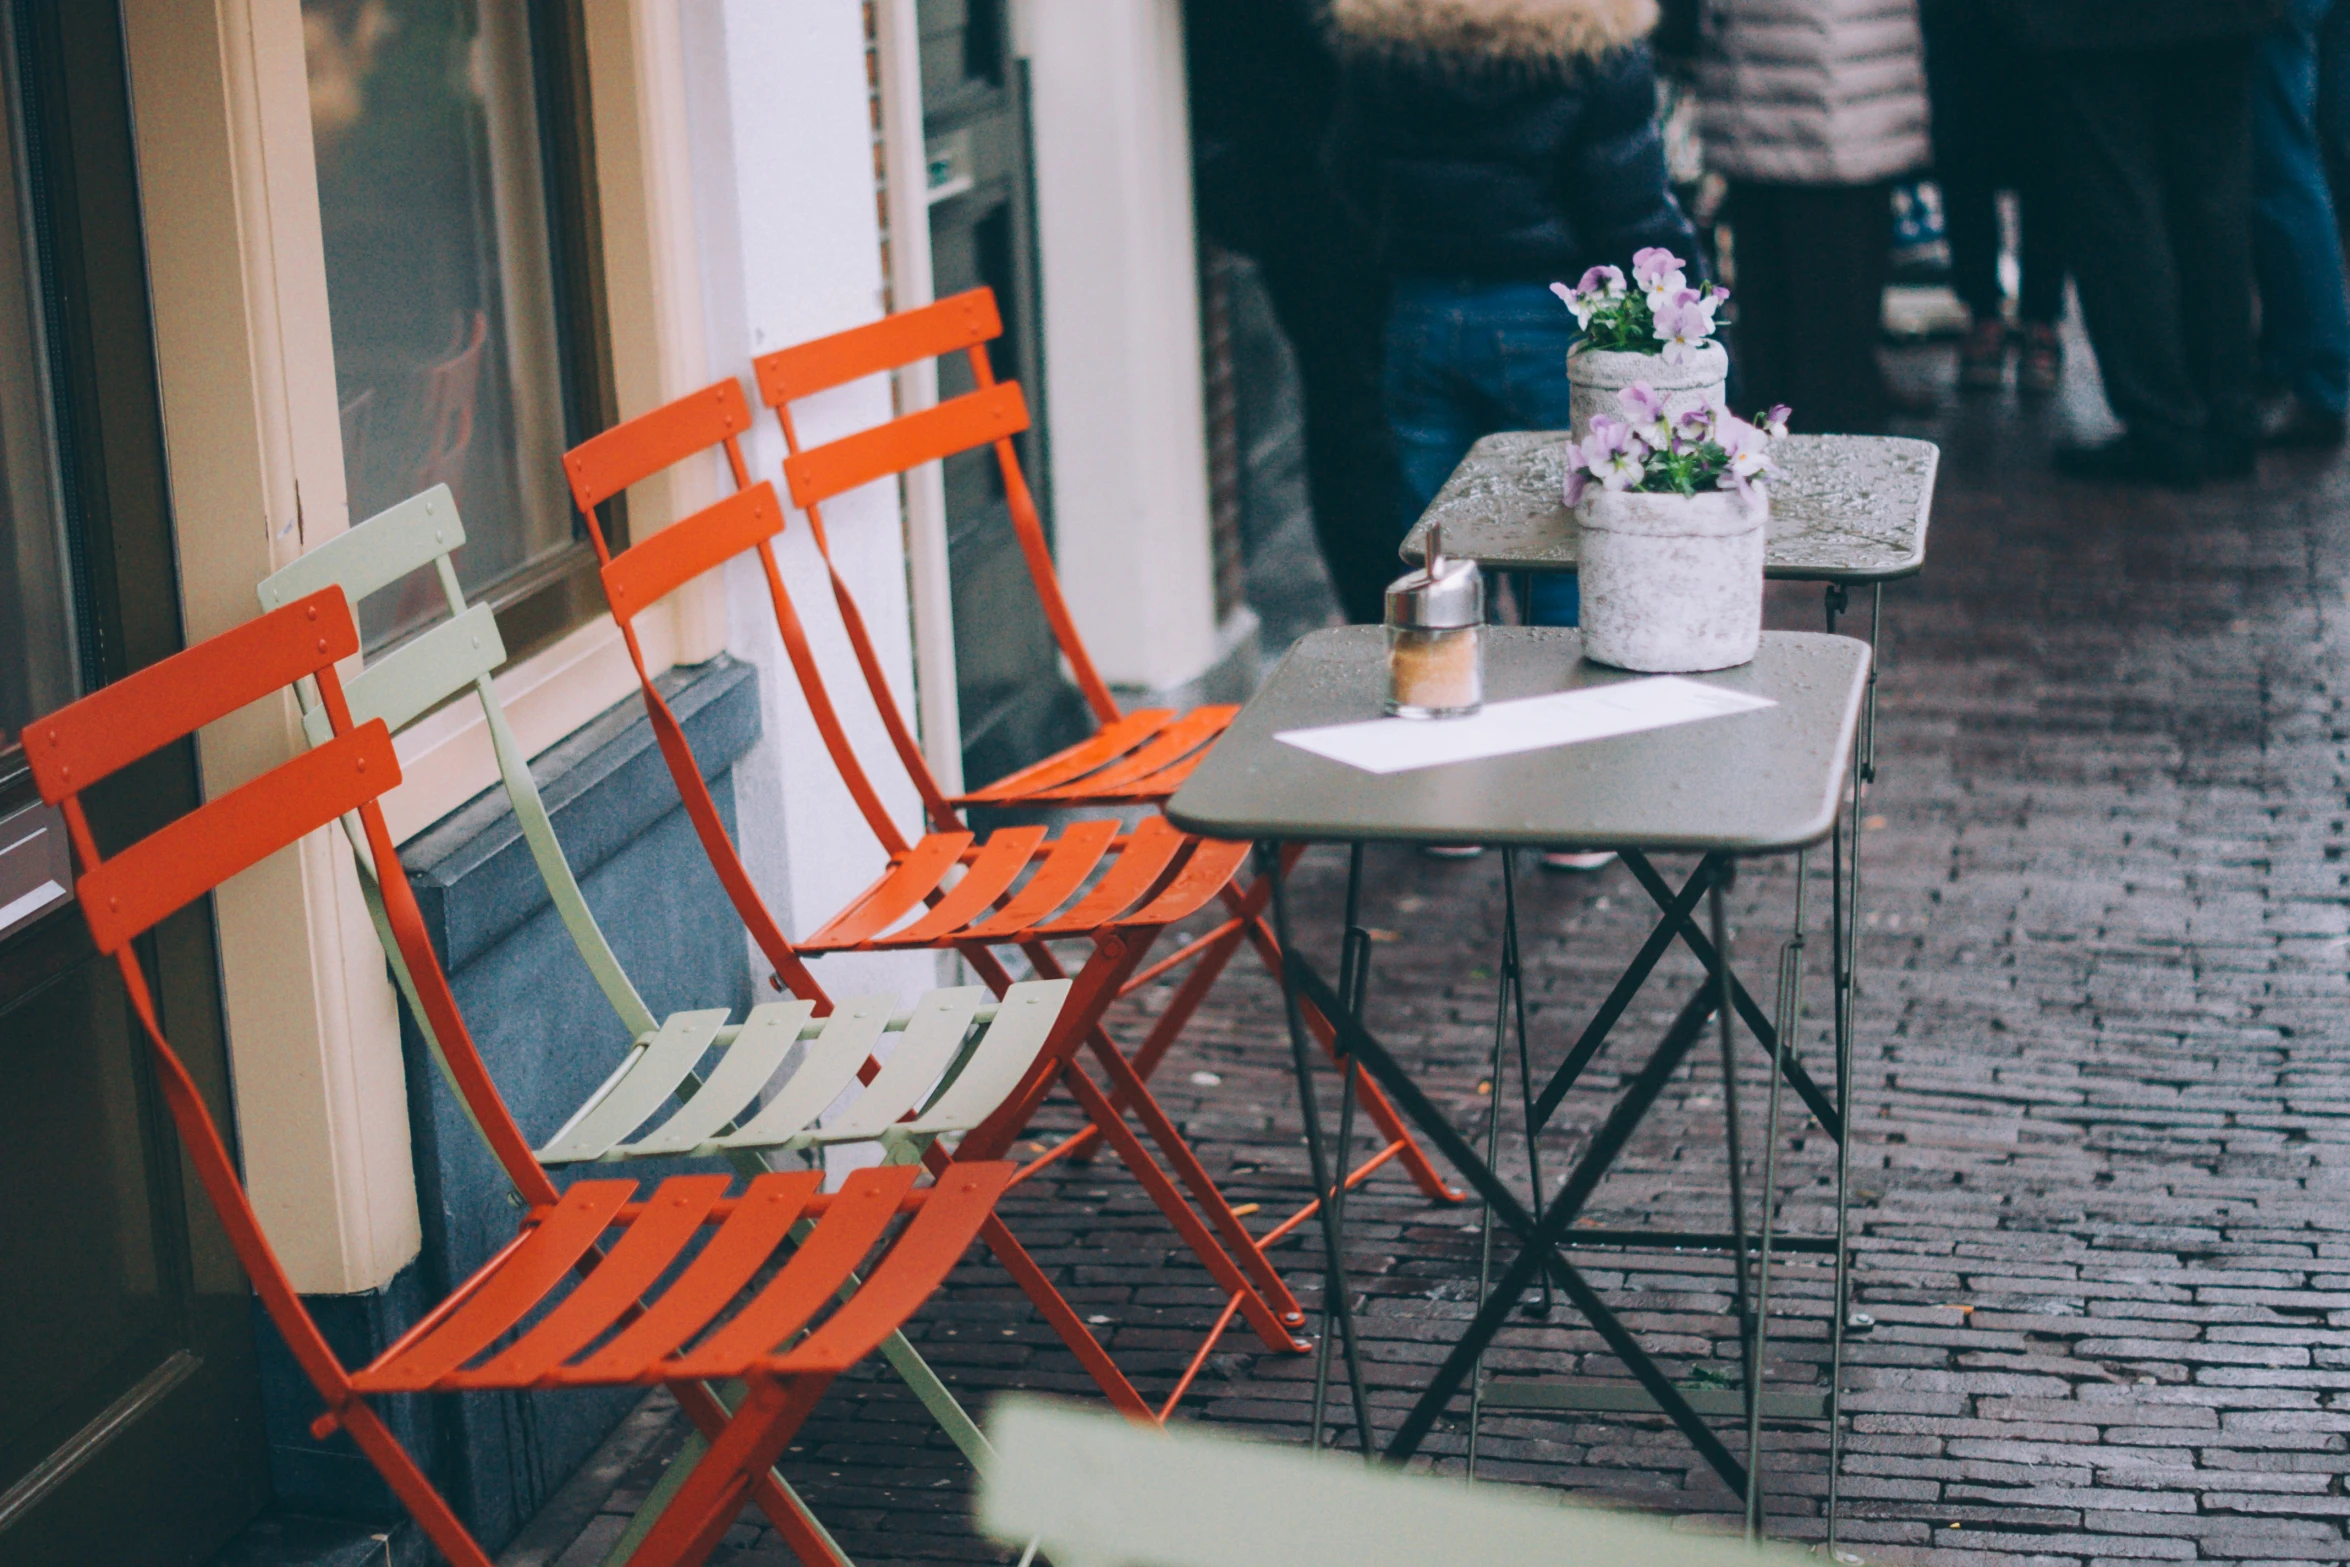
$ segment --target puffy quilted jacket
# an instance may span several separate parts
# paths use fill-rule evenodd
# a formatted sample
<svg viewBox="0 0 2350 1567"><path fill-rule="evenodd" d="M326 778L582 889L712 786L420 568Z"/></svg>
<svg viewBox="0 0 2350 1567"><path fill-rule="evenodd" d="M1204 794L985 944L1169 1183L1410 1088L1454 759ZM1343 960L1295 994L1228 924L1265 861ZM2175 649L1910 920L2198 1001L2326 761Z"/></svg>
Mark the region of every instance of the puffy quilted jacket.
<svg viewBox="0 0 2350 1567"><path fill-rule="evenodd" d="M1337 148L1342 181L1374 228L1383 261L1396 275L1508 281L1572 281L1594 263L1627 266L1634 251L1655 244L1692 258L1695 234L1670 194L1655 118L1656 84L1647 35L1656 23L1656 0L1332 0L1327 16L1346 68Z"/></svg>
<svg viewBox="0 0 2350 1567"><path fill-rule="evenodd" d="M1699 54L1700 123L1708 166L1735 180L1804 185L1862 185L1915 170L1928 159L1928 111L1917 0L1708 0ZM2100 0L2124 6L2131 0Z"/></svg>

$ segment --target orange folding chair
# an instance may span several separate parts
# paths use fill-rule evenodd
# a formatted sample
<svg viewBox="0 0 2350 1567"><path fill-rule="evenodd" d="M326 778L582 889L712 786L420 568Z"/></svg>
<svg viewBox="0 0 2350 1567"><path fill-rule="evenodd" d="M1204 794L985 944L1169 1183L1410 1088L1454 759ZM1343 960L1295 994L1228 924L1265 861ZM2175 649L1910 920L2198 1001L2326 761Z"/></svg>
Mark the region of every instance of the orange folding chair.
<svg viewBox="0 0 2350 1567"><path fill-rule="evenodd" d="M1009 827L983 837L957 826L909 841L890 815L846 737L771 549L785 519L771 484L750 484L738 442L750 422L741 387L729 379L583 442L564 459L573 494L601 557L607 599L630 648L657 740L713 866L782 987L803 994L815 984L801 957L834 952L955 951L999 995L1012 980L992 948L1016 947L1042 978L1071 978L1072 988L1031 1080L961 1144L960 1156L992 1160L1006 1152L1056 1082L1063 1083L1212 1276L1228 1301L1216 1334L1240 1314L1269 1349L1298 1353L1309 1347L1291 1331L1305 1320L1297 1299L1100 1021L1164 929L1211 903L1249 853L1247 845L1194 839L1155 816L1130 831L1114 819L1075 823L1054 838L1042 827ZM887 859L881 876L813 934L796 944L785 937L753 885L718 814L682 730L649 677L633 622L638 613L691 579L745 553L758 557L785 648L832 760ZM740 487L735 494L614 556L595 517L596 506L657 471L721 448ZM1068 976L1048 942L1088 941L1093 952ZM1181 1398L1209 1351L1201 1348L1159 1414ZM1105 1092L1077 1062L1083 1047L1110 1079ZM1125 1119L1132 1115L1173 1170L1164 1169ZM1096 1374L1122 1406L1132 1392ZM1051 1160L1049 1154L1014 1179L1025 1179Z"/></svg>
<svg viewBox="0 0 2350 1567"><path fill-rule="evenodd" d="M355 813L375 865L398 864L377 800L402 777L384 720L355 725L334 665L358 653L358 635L342 588L327 587L133 675L26 727L22 739L43 801L62 808L81 873L76 891L97 948L115 958L185 1150L257 1294L326 1407L313 1434L347 1431L444 1556L461 1567L490 1567L490 1560L371 1407L370 1397L397 1393L667 1385L709 1446L667 1498L630 1561L661 1566L704 1561L745 1505L755 1502L809 1567L834 1567L842 1558L772 1467L831 1382L901 1327L967 1251L1015 1173L1010 1163L956 1161L925 1187L912 1164L859 1171L828 1196L816 1172L763 1173L733 1194L726 1174L678 1176L641 1195L634 1180L582 1180L559 1192L539 1164L490 1079L453 999L404 876L380 878L383 911L447 1067L524 1207L515 1238L369 1365L351 1371L337 1358L273 1253L214 1121L161 1027L142 967L141 936L168 916L313 831ZM98 852L79 793L221 716L313 679L334 731L322 744L108 856Z"/></svg>
<svg viewBox="0 0 2350 1567"><path fill-rule="evenodd" d="M806 513L852 648L893 747L919 792L934 828L961 831L960 807L1051 808L1157 805L1170 798L1238 710L1231 706L1122 713L1076 631L1013 440L1030 422L1019 384L995 381L986 345L1003 330L992 292L982 287L857 328L766 354L753 361L761 400L775 411L789 454L784 466L791 503ZM822 504L861 485L982 446L992 447L1016 536L1049 628L1100 728L1088 739L975 791L950 797L940 788L891 692L859 609L830 555ZM1235 878L1217 891L1228 917L1126 981L1126 992L1148 985L1186 963L1194 964L1131 1058L1136 1074L1147 1081L1245 939L1271 973L1280 974L1279 949L1264 917L1272 885L1261 876L1245 887ZM794 402L847 383L958 352L966 356L975 391L813 448L803 448L791 411ZM1393 1158L1431 1199L1460 1201L1377 1085L1361 1079L1355 1086L1383 1144L1347 1177L1350 1187ZM1326 1051L1334 1051L1334 1030L1309 1006L1307 1018ZM1089 1128L1055 1152L1063 1157L1086 1150L1095 1135Z"/></svg>

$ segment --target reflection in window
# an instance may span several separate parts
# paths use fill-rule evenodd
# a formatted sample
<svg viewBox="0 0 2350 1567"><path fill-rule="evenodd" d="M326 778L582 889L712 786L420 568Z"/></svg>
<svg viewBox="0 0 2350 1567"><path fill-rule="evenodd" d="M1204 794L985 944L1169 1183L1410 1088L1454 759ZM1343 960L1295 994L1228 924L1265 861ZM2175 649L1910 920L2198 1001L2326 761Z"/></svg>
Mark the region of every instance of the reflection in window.
<svg viewBox="0 0 2350 1567"><path fill-rule="evenodd" d="M564 433L557 328L527 7L518 0L303 0L309 86L350 514L354 523L438 482L451 486L469 537L456 561L469 598L560 552L574 537L558 469ZM440 599L425 577L361 605L362 631L374 646L432 618Z"/></svg>
<svg viewBox="0 0 2350 1567"><path fill-rule="evenodd" d="M50 424L46 410L48 392L17 131L13 115L0 105L0 749L7 749L29 719L63 705L79 695L72 601Z"/></svg>

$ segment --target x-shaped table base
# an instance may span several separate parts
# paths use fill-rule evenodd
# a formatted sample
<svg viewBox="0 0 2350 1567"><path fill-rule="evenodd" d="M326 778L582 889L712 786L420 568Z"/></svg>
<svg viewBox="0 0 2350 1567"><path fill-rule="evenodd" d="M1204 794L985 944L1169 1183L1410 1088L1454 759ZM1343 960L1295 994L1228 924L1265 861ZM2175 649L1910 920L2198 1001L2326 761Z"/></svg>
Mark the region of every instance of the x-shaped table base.
<svg viewBox="0 0 2350 1567"><path fill-rule="evenodd" d="M1317 1189L1328 1193L1327 1162L1297 1002L1307 1000L1336 1027L1340 1053L1373 1076L1395 1105L1455 1167L1520 1243L1518 1252L1383 1451L1389 1461L1403 1461L1418 1449L1530 1286L1555 1284L1727 1485L1747 1500L1749 1532L1759 1530L1760 1489L1749 1482L1759 1440L1761 1360L1772 1248L1836 1252L1841 1314L1843 1247L1823 1238L1773 1238L1771 1220L1780 1085L1791 1088L1839 1146L1845 1138L1844 1020L1849 1012L1839 996L1836 1093L1823 1093L1793 1051L1794 991L1800 982L1802 870L1799 860L1797 934L1781 962L1781 1015L1767 1017L1726 962L1722 898L1735 866L1727 855L1707 855L1677 892L1635 851L1622 858L1662 912L1655 929L1541 1092L1526 1101L1528 1149L1677 938L1707 971L1552 1199L1542 1203L1537 1165L1535 1211L1521 1201L1471 1145L1361 1020L1362 957L1352 926L1362 872L1359 848L1349 866L1347 971L1336 989L1302 956L1290 933L1286 888L1275 880L1273 903L1311 1164ZM1579 1233L1575 1243L1729 1248L1734 1256L1749 1431L1747 1462L1733 1454L1565 1255L1570 1228L1671 1079L1717 1017L1721 1024L1733 1229L1727 1237L1634 1230ZM1731 1021L1738 1017L1774 1060L1760 1246L1748 1236L1742 1180ZM1343 1262L1341 1208L1329 1200L1320 1206L1325 1255L1325 1347L1334 1318L1346 1361L1364 1450L1374 1446ZM1523 992L1516 985L1518 956L1514 886L1505 849L1504 1021L1515 998L1523 1063ZM1698 902L1711 898L1712 932L1701 930L1693 916ZM1839 946L1845 921L1841 873L1835 879ZM1748 1288L1749 1252L1759 1252L1759 1278L1753 1295ZM1317 1381L1315 1427L1321 1426L1321 1384ZM1269 846L1259 853L1269 875L1274 866ZM1499 1070L1491 1087L1499 1114Z"/></svg>

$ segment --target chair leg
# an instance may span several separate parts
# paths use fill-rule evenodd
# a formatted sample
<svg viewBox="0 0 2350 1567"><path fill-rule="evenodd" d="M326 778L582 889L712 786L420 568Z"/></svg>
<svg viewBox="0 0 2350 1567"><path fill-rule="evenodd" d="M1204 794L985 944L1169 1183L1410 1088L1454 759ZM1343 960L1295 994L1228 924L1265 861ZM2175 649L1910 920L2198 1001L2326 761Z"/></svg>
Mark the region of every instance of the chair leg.
<svg viewBox="0 0 2350 1567"><path fill-rule="evenodd" d="M787 1482L773 1471L773 1464L788 1439L788 1432L756 1474L747 1477L749 1499L756 1504L806 1567L854 1567ZM704 1383L671 1383L670 1388L703 1444L714 1446L740 1417L741 1409L729 1410L723 1398ZM647 1538L675 1508L675 1495L646 1532ZM706 1454L687 1475L688 1482L709 1462ZM726 1519L729 1524L742 1507L740 1493ZM659 1560L642 1554L641 1544L638 1553L627 1558L631 1562ZM682 1452L672 1464L692 1462L691 1452ZM820 1389L807 1400L811 1410Z"/></svg>
<svg viewBox="0 0 2350 1567"><path fill-rule="evenodd" d="M1140 1120L1202 1211L1221 1234L1226 1245L1285 1322L1303 1322L1303 1311L1256 1239L1233 1210L1193 1150L1129 1062L1096 1021L1086 1032L1085 1040L1110 1076L1113 1094L1106 1107L1112 1121L1120 1120L1123 1112L1131 1112ZM1058 966L1050 951L1040 946L1024 950L1041 973ZM1106 1135L1111 1128L1096 1116Z"/></svg>
<svg viewBox="0 0 2350 1567"><path fill-rule="evenodd" d="M382 1421L363 1399L354 1398L339 1410L336 1417L433 1544L454 1567L492 1567L492 1563Z"/></svg>
<svg viewBox="0 0 2350 1567"><path fill-rule="evenodd" d="M1257 1290L1106 1098L1074 1063L1075 1049L1099 1027L1099 1018L1149 943L1107 937L1080 971L1060 1022L1025 1090L963 1143L965 1157L998 1158L1055 1081L1065 1082L1102 1135L1107 1138L1159 1208L1228 1295L1241 1295L1252 1326L1270 1349L1290 1353L1304 1350ZM966 959L990 989L1001 995L1011 983L1009 973L989 949L977 946L963 950ZM1040 973L1060 978L1063 970L1040 944L1029 952ZM1302 1308L1294 1321L1303 1322Z"/></svg>
<svg viewBox="0 0 2350 1567"><path fill-rule="evenodd" d="M710 1443L710 1447L631 1559L631 1567L685 1567L702 1562L733 1523L743 1506L821 1396L830 1378L801 1378L788 1383L761 1376ZM810 1542L799 1527L774 1520L806 1567L839 1567L840 1558L819 1542Z"/></svg>
<svg viewBox="0 0 2350 1567"><path fill-rule="evenodd" d="M1157 1424L1153 1411L1037 1263L997 1216L991 1216L980 1232L982 1240L1084 1366L1118 1412Z"/></svg>

